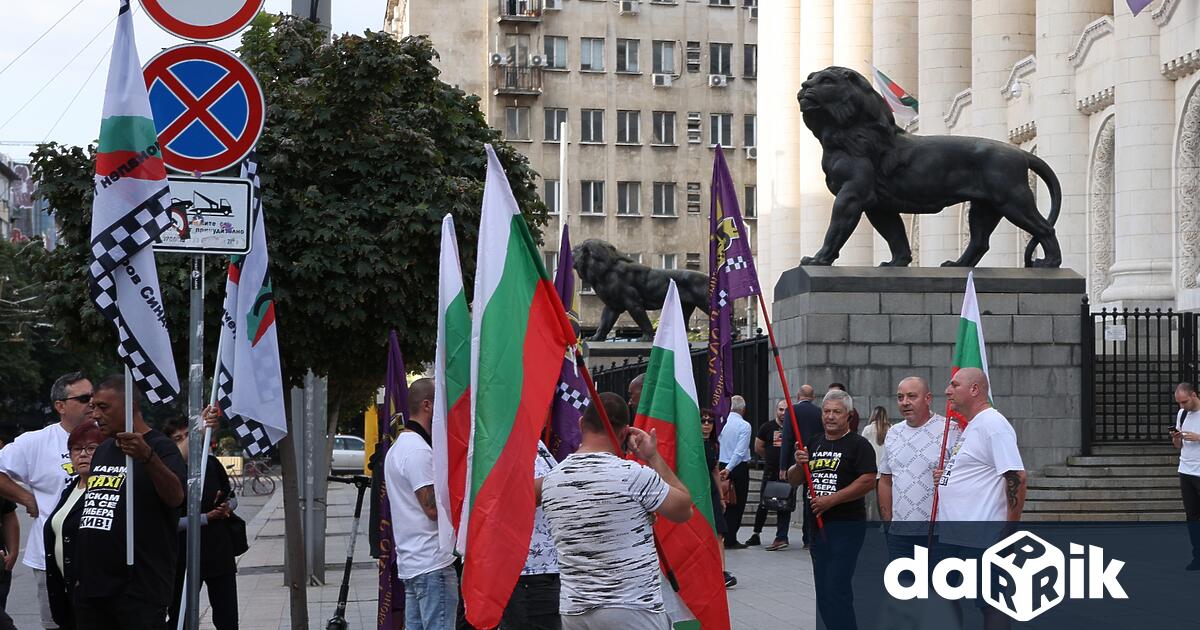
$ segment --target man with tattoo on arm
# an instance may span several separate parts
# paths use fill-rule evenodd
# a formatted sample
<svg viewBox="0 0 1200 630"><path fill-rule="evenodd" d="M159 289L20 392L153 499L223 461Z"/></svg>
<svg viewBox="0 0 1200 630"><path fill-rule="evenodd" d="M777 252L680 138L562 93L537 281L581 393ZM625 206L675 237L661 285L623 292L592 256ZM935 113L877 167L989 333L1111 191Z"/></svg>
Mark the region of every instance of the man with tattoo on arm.
<svg viewBox="0 0 1200 630"><path fill-rule="evenodd" d="M967 427L947 455L945 467L934 471L939 496L938 519L939 557L979 558L985 549L1002 537L1021 516L1026 493L1026 476L1014 430L1006 417L991 406L988 377L979 368L962 368L953 376L945 392L950 406L967 420ZM976 601L984 614L985 629L992 630L1009 627L1007 617L981 600Z"/></svg>
<svg viewBox="0 0 1200 630"><path fill-rule="evenodd" d="M438 529L438 512L445 507L436 504L434 489L434 472L430 433L435 385L431 379L421 378L409 385L409 419L388 452L384 464L385 483L388 491L394 536L397 572L405 587L405 627L409 630L444 630L454 627L459 594L459 586L452 553L439 550Z"/></svg>

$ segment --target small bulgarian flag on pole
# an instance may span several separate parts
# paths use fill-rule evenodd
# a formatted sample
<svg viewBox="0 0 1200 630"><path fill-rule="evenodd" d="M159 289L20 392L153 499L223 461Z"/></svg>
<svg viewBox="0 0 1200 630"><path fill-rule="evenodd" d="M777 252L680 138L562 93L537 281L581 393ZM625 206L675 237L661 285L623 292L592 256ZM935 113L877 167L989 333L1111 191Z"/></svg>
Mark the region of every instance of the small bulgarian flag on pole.
<svg viewBox="0 0 1200 630"><path fill-rule="evenodd" d="M918 116L918 101L876 67L872 65L874 80L878 90L888 104L894 115L898 124L902 126L907 124Z"/></svg>

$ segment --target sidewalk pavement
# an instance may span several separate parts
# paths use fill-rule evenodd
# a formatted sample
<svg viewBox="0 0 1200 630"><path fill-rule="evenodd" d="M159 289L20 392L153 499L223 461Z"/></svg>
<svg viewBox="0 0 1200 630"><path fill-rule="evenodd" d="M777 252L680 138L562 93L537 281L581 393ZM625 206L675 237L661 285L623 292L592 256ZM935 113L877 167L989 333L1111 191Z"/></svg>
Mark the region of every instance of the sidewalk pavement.
<svg viewBox="0 0 1200 630"><path fill-rule="evenodd" d="M810 630L815 629L815 602L809 554L797 545L779 552L766 552L759 547L727 552L727 568L738 577L738 585L728 591L733 630L753 630L782 627ZM283 560L285 555L282 483L265 503L245 498L246 510L238 509L246 520L250 550L238 559L239 618L241 630L287 630L291 629L288 592L284 585ZM356 495L354 487L332 483L328 494L326 552L326 585L308 587L308 616L310 629L322 629L334 614L337 604ZM350 628L374 629L378 582L375 562L370 558L367 540L366 506L359 526L345 617ZM38 628L37 603L28 567L15 572L8 609L19 628ZM201 628L212 629L206 592L201 593ZM252 514L256 502L262 507ZM29 524L24 523L22 540Z"/></svg>

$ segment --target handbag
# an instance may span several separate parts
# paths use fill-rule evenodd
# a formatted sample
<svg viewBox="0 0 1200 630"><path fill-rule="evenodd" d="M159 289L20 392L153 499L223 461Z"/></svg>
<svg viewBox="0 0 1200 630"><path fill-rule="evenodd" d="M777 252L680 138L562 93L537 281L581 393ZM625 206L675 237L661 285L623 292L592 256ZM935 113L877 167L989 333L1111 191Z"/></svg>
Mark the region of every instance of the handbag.
<svg viewBox="0 0 1200 630"><path fill-rule="evenodd" d="M767 481L763 489L761 501L769 510L778 511L789 512L794 510L796 505L796 494L795 489L789 483L781 481Z"/></svg>
<svg viewBox="0 0 1200 630"><path fill-rule="evenodd" d="M239 556L245 553L249 548L245 521L235 513L231 513L226 520L227 527L229 532L231 548L234 556Z"/></svg>

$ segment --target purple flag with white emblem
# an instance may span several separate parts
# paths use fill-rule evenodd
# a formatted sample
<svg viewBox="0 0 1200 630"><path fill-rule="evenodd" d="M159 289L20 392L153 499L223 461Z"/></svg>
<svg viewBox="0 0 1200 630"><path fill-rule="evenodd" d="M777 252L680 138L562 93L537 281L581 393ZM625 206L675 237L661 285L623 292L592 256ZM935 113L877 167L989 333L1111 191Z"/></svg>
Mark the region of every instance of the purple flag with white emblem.
<svg viewBox="0 0 1200 630"><path fill-rule="evenodd" d="M376 503L379 524L378 535L380 555L378 565L378 590L377 629L388 630L401 627L404 615L404 588L396 573L396 558L393 541L395 540L391 520L389 492L383 481L383 464L390 446L394 439L393 418L398 418L394 425L402 427L408 415L408 391L405 367L396 332L392 329L389 333L384 405L379 416L379 442L377 446L373 480L379 482Z"/></svg>
<svg viewBox="0 0 1200 630"><path fill-rule="evenodd" d="M563 360L558 386L554 397L550 422L544 441L557 461L561 461L579 447L582 438L579 423L583 413L590 402L586 385L575 364L573 352L570 348ZM558 261L554 281L555 287L578 335L574 285L573 256L567 227L563 226Z"/></svg>
<svg viewBox="0 0 1200 630"><path fill-rule="evenodd" d="M722 147L718 146L715 155L711 191L709 276L709 329L707 367L710 393L708 405L720 420L716 429L719 433L729 409L732 384L732 361L731 350L732 316L734 300L759 294L758 279L737 198L736 189L725 160Z"/></svg>

